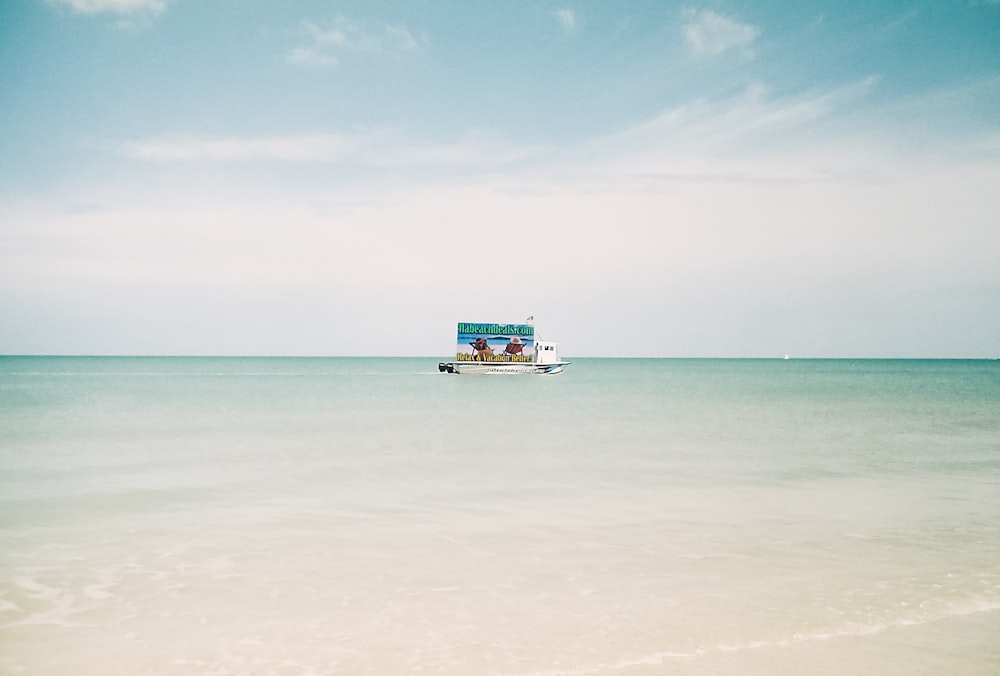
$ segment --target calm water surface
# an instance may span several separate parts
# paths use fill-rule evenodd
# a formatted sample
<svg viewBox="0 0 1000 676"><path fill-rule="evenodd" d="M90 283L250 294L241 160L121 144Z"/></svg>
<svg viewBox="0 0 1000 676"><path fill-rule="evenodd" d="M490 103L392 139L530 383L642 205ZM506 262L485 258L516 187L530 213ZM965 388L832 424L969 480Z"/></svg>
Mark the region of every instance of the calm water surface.
<svg viewBox="0 0 1000 676"><path fill-rule="evenodd" d="M578 360L557 377L470 377L438 374L435 359L0 358L0 674L845 674L1000 674L1000 361L702 360Z"/></svg>

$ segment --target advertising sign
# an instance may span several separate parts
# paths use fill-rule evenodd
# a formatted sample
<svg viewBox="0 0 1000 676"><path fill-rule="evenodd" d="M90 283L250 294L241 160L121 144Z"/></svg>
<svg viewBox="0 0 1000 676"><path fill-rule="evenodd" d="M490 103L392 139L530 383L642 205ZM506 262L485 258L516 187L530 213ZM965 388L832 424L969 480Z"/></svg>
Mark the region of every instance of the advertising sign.
<svg viewBox="0 0 1000 676"><path fill-rule="evenodd" d="M528 324L466 323L459 322L457 334L457 361L510 362L532 362L534 353L534 327Z"/></svg>

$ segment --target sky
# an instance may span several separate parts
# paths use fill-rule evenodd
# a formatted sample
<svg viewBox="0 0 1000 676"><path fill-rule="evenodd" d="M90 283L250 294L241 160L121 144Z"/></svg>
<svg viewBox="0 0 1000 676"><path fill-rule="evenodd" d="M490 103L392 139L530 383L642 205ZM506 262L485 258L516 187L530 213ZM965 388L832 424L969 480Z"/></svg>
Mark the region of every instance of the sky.
<svg viewBox="0 0 1000 676"><path fill-rule="evenodd" d="M754 2L747 0L595 2L501 1L6 0L0 4L0 354L449 356L458 322L520 322L533 315L537 333L570 357L803 357L1000 358L1000 0Z"/></svg>

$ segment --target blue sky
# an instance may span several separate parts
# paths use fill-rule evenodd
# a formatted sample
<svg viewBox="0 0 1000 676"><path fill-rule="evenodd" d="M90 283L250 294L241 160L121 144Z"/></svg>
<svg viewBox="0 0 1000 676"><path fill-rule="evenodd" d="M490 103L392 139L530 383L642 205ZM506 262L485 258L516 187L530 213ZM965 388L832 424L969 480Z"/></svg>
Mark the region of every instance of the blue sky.
<svg viewBox="0 0 1000 676"><path fill-rule="evenodd" d="M696 356L999 357L1000 348L1000 1L945 2L248 2L201 0L11 0L0 9L0 353L448 355L457 321L518 322L534 314L541 337L558 339L570 356Z"/></svg>

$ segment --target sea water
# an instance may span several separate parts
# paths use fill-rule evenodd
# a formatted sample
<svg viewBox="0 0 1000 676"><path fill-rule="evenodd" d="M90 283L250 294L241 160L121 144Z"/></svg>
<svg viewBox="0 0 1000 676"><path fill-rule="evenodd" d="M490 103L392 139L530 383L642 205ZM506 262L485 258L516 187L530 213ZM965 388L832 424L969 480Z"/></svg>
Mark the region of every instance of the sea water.
<svg viewBox="0 0 1000 676"><path fill-rule="evenodd" d="M577 360L560 376L456 376L437 373L435 359L10 358L0 359L0 674L62 675L211 674L509 674L513 675L662 674L1000 674L1000 361L736 360Z"/></svg>

